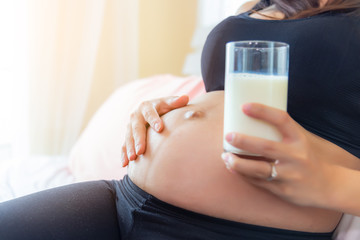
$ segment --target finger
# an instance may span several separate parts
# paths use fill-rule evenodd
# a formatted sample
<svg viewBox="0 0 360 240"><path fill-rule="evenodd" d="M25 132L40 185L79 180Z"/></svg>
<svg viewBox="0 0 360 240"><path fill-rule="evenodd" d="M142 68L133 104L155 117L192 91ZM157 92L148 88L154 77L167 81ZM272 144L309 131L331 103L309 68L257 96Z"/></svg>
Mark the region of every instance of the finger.
<svg viewBox="0 0 360 240"><path fill-rule="evenodd" d="M134 146L134 142L133 138L132 129L131 125L128 125L126 132L125 141L126 153L128 160L135 160L137 156L136 157Z"/></svg>
<svg viewBox="0 0 360 240"><path fill-rule="evenodd" d="M145 121L145 122L149 123L150 127L151 127L158 132L162 131L164 126L160 116L174 109L186 106L189 100L189 96L183 95L179 97L170 97L162 98L155 100L143 102L141 107L140 108Z"/></svg>
<svg viewBox="0 0 360 240"><path fill-rule="evenodd" d="M121 151L121 159L122 167L125 167L129 164L129 160L128 160L126 151L126 147L127 146L123 145Z"/></svg>
<svg viewBox="0 0 360 240"><path fill-rule="evenodd" d="M156 106L157 112L161 115L162 115L174 109L180 108L185 106L187 105L189 101L189 97L186 95L181 95L183 96L179 96L164 98L164 101L162 101Z"/></svg>
<svg viewBox="0 0 360 240"><path fill-rule="evenodd" d="M298 124L289 116L287 112L271 107L262 104L256 103L249 103L243 105L243 112L247 115L251 117L265 121L276 127L280 132L284 138L296 138L298 135Z"/></svg>
<svg viewBox="0 0 360 240"><path fill-rule="evenodd" d="M222 155L222 159L223 159L227 168L232 171L240 174L246 177L255 178L264 180L270 177L271 175L272 167L270 163L266 161L253 160L240 158L230 153L223 153Z"/></svg>
<svg viewBox="0 0 360 240"><path fill-rule="evenodd" d="M132 127L132 131L135 147L135 151L137 155L140 155L144 153L145 152L146 140L147 129L145 124L144 123L144 122L139 121L135 121L131 123Z"/></svg>
<svg viewBox="0 0 360 240"><path fill-rule="evenodd" d="M257 137L231 132L233 133L227 133L225 137L226 141L235 147L252 153L257 154L270 159L282 159L291 150L288 146L284 146L284 144L280 142L272 141Z"/></svg>
<svg viewBox="0 0 360 240"><path fill-rule="evenodd" d="M161 100L156 100L155 102L151 101L146 101L141 103L139 107L141 116L137 116L136 113L134 118L132 118L132 121L137 121L135 120L144 121L141 123L145 126L148 123L150 127L152 127L155 131L160 132L163 128L163 124L157 109L156 108L156 104L160 104Z"/></svg>
<svg viewBox="0 0 360 240"><path fill-rule="evenodd" d="M247 181L254 185L262 188L275 194L280 194L283 190L282 181L279 176L281 176L281 167L279 172L279 162L275 165L278 176L277 176L271 181L267 181L271 175L272 171L272 166L270 162L264 161L252 160L239 158L229 153L223 153L222 156L227 167L229 169L233 172L243 175Z"/></svg>

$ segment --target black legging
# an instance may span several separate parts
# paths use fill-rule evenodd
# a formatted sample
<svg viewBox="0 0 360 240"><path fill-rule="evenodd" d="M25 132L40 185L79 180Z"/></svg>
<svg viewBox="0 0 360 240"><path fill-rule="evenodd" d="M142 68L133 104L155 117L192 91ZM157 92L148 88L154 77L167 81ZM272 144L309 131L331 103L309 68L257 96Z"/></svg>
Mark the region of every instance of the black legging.
<svg viewBox="0 0 360 240"><path fill-rule="evenodd" d="M266 227L230 221L212 217L189 211L169 204L160 200L141 189L129 179L126 175L121 181L100 181L74 184L37 193L6 202L0 204L0 240L53 240L67 240L78 239L95 240L99 239L110 240L120 239L133 240L181 240L186 239L209 240L236 240L240 239L253 240L307 240L311 239L324 240L330 240L332 233L313 233L293 231Z"/></svg>
<svg viewBox="0 0 360 240"><path fill-rule="evenodd" d="M115 194L110 182L104 181L95 181L91 182L78 183L43 191L9 201L0 203L0 240L49 240L54 239L58 240L87 239L97 239L116 240L120 239L119 227L117 217Z"/></svg>

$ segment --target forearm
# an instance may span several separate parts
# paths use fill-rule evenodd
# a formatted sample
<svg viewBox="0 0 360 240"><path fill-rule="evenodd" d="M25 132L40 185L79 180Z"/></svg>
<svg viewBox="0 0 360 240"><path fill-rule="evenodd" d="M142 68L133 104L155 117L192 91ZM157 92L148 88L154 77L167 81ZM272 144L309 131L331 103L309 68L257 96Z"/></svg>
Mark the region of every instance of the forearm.
<svg viewBox="0 0 360 240"><path fill-rule="evenodd" d="M311 143L314 150L315 148L316 150L317 156L315 156L319 159L323 159L328 162L331 163L347 168L360 171L360 159L342 148L329 141L327 141L320 137L312 134L311 135L315 137L314 141Z"/></svg>
<svg viewBox="0 0 360 240"><path fill-rule="evenodd" d="M327 153L329 157L328 159L331 159L331 163L332 162L339 166L357 171L360 175L360 159L353 155L349 153L342 149L339 151L328 151L328 153Z"/></svg>

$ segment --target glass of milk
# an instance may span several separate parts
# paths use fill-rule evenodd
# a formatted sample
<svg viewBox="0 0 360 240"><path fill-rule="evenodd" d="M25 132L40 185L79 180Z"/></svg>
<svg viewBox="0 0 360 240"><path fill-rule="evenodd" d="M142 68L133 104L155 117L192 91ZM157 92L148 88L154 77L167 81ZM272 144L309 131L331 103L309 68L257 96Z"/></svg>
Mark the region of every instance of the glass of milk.
<svg viewBox="0 0 360 240"><path fill-rule="evenodd" d="M282 137L275 127L262 121L246 116L242 110L242 105L246 103L255 102L260 103L286 111L287 107L288 76L289 58L289 45L281 42L263 41L239 41L235 42L230 42L226 44L225 94L224 119L224 135L230 132L235 132L281 142ZM224 150L245 157L258 157L258 155L236 148L224 140Z"/></svg>

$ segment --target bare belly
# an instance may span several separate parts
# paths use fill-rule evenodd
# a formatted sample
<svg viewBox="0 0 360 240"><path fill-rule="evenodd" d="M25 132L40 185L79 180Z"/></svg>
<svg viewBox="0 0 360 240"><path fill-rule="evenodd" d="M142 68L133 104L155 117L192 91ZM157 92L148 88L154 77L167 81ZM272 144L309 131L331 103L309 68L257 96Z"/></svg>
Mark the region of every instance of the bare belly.
<svg viewBox="0 0 360 240"><path fill-rule="evenodd" d="M145 191L166 202L185 209L215 217L240 222L278 228L312 232L329 232L333 230L341 217L341 213L320 209L296 206L284 201L268 192L253 186L240 176L229 172L221 159L223 137L223 91L206 94L189 106L172 111L162 117L165 124L165 128L161 135L149 129L148 134L146 153L137 160L131 163L128 172L132 181Z"/></svg>

